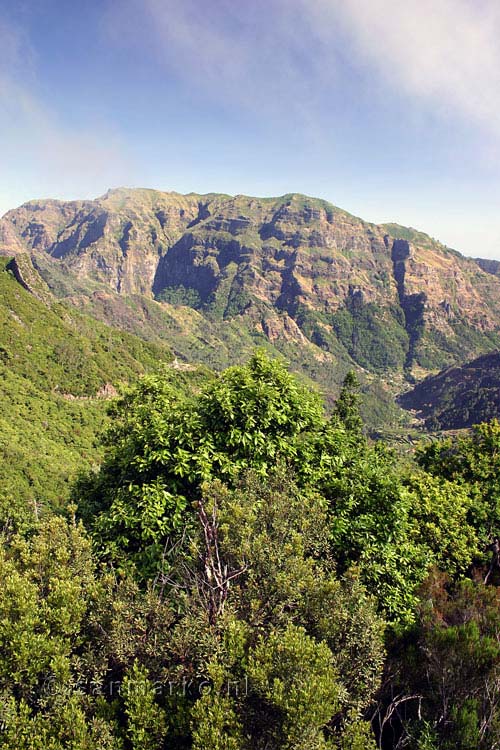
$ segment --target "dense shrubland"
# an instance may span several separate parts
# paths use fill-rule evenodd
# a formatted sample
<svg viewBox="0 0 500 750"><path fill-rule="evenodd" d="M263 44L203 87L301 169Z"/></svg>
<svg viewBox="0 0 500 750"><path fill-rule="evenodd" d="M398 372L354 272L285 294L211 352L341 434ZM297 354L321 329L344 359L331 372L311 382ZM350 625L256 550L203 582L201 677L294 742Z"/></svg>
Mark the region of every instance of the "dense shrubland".
<svg viewBox="0 0 500 750"><path fill-rule="evenodd" d="M164 376L147 376L113 405L101 470L83 473L72 492L76 505L35 518L31 506L4 507L0 563L0 746L14 750L191 748L195 750L367 750L378 748L492 750L500 746L500 616L499 523L500 425L491 422L458 439L432 443L419 450L413 463L366 439L359 416L356 380L349 375L331 417L326 415L320 400L296 381L282 365L257 352L246 367L232 367L200 390L180 387Z"/></svg>

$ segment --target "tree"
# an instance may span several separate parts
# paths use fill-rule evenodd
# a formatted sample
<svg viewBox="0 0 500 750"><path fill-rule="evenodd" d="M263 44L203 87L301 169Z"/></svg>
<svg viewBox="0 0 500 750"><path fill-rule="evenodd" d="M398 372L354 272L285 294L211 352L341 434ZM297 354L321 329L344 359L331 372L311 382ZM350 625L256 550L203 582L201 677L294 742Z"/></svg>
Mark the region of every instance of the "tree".
<svg viewBox="0 0 500 750"><path fill-rule="evenodd" d="M166 733L166 721L164 711L156 704L154 687L150 682L147 670L136 661L124 679L122 687L122 693L124 697L124 706L127 719L127 735L131 743L132 750L160 750L163 746L163 739Z"/></svg>
<svg viewBox="0 0 500 750"><path fill-rule="evenodd" d="M261 477L269 476L279 462L285 462L304 498L316 490L326 502L325 528L329 528L329 550L342 574L356 571L367 590L378 598L381 610L391 622L413 620L418 589L433 562L442 562L446 553L462 571L468 560L463 544L473 539L468 526L447 528L446 514L423 503L431 492L433 502L445 497L445 505L460 526L465 516L456 517L464 499L454 505L452 488L427 489L406 483L390 452L379 445L370 446L362 433L358 410L355 375L349 373L332 419L325 418L319 398L307 391L282 365L257 351L247 366L231 367L199 394L189 397L177 393L162 377L146 378L114 408L115 420L108 441L108 455L99 473L80 482L80 511L92 530L100 557L144 580L155 578L160 568L167 574L172 558L168 551L189 539L198 514L205 512L200 504L203 483L217 478L233 488L243 472L252 469ZM214 549L206 548L206 562L221 585L211 590L215 610L222 605L229 579L212 565ZM208 516L205 531L212 535Z"/></svg>
<svg viewBox="0 0 500 750"><path fill-rule="evenodd" d="M190 517L190 503L199 498L201 483L216 477L232 484L243 469L254 468L265 476L281 457L296 466L306 460L308 436L321 430L324 420L320 399L299 384L281 363L268 359L258 351L246 367L231 367L195 398L187 398L176 392L160 377L147 377L114 408L115 423L108 437L108 455L99 473L82 478L78 488L82 516L91 527L104 557L121 566L133 566L145 575L155 574L167 539L183 528Z"/></svg>
<svg viewBox="0 0 500 750"><path fill-rule="evenodd" d="M417 622L412 633L395 645L390 661L393 678L387 689L394 695L413 696L413 700L401 704L402 712L396 711L393 716L393 747L409 747L469 750L493 750L500 741L500 677L498 668L500 657L500 607L499 590L467 579L453 586L448 578L435 571L429 578L422 590Z"/></svg>
<svg viewBox="0 0 500 750"><path fill-rule="evenodd" d="M211 603L205 589L218 585L206 565L207 538L201 518L189 552L182 553L163 584L181 598L184 615L172 632L171 649L182 654L184 668L190 674L208 675L212 689L195 703L192 712L194 737L207 739L223 727L228 747L240 747L241 737L250 737L241 747L306 747L323 746L324 734L330 724L341 736L349 711L364 712L378 687L383 658L383 627L372 602L358 582L338 580L328 559L327 507L320 495L303 493L293 481L285 465L280 467L264 481L255 470L243 476L233 490L216 480L204 487L203 505L217 534L217 555L221 570L238 570L240 574L232 578L223 607L213 620ZM322 703L321 721L315 719L315 700L324 701L321 691L314 700L307 690L317 690L322 679L315 671L315 653L325 666L325 688L342 697L341 704ZM290 637L289 652L281 665L281 649ZM233 696L229 686L237 686ZM293 701L287 708L283 701ZM285 708L290 717L284 720ZM278 690L278 679L284 684Z"/></svg>
<svg viewBox="0 0 500 750"><path fill-rule="evenodd" d="M475 530L478 540L478 547L475 551L476 562L488 566L491 561L491 555L488 549L500 535L500 424L496 419L491 422L474 426L471 432L465 435L436 441L422 447L417 453L417 458L420 464L427 472L460 484L471 499L467 520L468 524Z"/></svg>
<svg viewBox="0 0 500 750"><path fill-rule="evenodd" d="M363 428L363 422L359 412L360 400L359 390L360 384L355 372L351 370L347 374L345 378L338 398L335 404L334 413L345 426L347 430L357 433L361 433Z"/></svg>
<svg viewBox="0 0 500 750"><path fill-rule="evenodd" d="M323 730L339 708L341 695L334 666L332 653L326 644L316 642L301 628L289 623L286 629L272 632L266 637L261 637L248 656L248 674L253 698L258 708L259 720L253 723L252 741L251 746L257 750L271 749L282 750L301 750L325 747Z"/></svg>
<svg viewBox="0 0 500 750"><path fill-rule="evenodd" d="M91 554L91 543L80 524L57 516L43 520L26 538L16 534L0 538L0 707L2 727L0 746L13 750L92 750L120 750L121 744L112 719L101 712L95 698L84 691L81 653L87 645L85 630L87 619L94 603L98 584Z"/></svg>

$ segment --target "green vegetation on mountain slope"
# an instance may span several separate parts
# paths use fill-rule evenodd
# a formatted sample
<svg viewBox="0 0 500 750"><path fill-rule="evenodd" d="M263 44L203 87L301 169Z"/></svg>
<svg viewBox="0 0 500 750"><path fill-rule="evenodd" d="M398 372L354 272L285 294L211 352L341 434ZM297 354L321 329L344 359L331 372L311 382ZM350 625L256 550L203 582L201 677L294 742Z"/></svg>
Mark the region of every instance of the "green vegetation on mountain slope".
<svg viewBox="0 0 500 750"><path fill-rule="evenodd" d="M395 382L359 369L344 347L330 335L331 351L326 351L321 342L308 327L323 319L305 310L298 313L298 321L305 335L289 319L284 311L268 309L265 305L256 305L252 315L221 317L216 312L220 297L215 296L211 310L197 310L183 304L160 302L141 295L121 295L106 288L103 284L80 279L64 262L56 263L48 257L32 256L33 263L53 294L66 300L86 314L149 341L169 345L174 353L182 361L201 364L218 371L248 359L256 347L264 348L271 356L280 357L289 363L291 368L315 389L319 390L330 405L338 394L340 384L348 371L353 368L357 369L365 397L362 404L363 417L371 429L405 426L409 421L404 412L394 403L394 394L397 390L400 380L396 375ZM373 349L380 347L378 338L369 344L370 332L368 324L357 337ZM376 325L387 351L394 342L394 336L388 336L380 320ZM323 327L320 336L329 336ZM355 324L361 330L362 326L356 319ZM372 320L377 315L372 311Z"/></svg>
<svg viewBox="0 0 500 750"><path fill-rule="evenodd" d="M165 345L151 344L124 332L116 330L56 301L49 307L24 289L7 269L8 261L0 258L0 373L2 385L0 395L0 446L2 452L0 494L4 506L29 501L31 506L58 503L68 498L68 484L82 468L89 466L100 458L99 436L105 421L106 399L122 384L133 382L143 373L157 369L159 362L172 360L170 350Z"/></svg>
<svg viewBox="0 0 500 750"><path fill-rule="evenodd" d="M427 428L438 430L449 430L466 428L476 424L500 417L500 352L496 351L480 357L459 367L449 368L418 383L412 390L405 393L399 399L401 405L408 409L415 410L420 418L423 419Z"/></svg>
<svg viewBox="0 0 500 750"><path fill-rule="evenodd" d="M221 327L220 336L207 329L205 319L197 311L158 304L143 297L124 298L112 293L102 294L102 285L95 285L80 309L52 296L28 261L17 257L18 264L23 263L23 273L30 281L34 293L29 292L14 279L10 260L0 260L0 371L2 376L0 448L2 453L0 497L4 508L29 502L34 514L42 512L50 505L62 505L67 500L71 482L79 471L97 462L102 454L99 437L107 421L108 400L122 384L135 381L140 374L157 370L160 362L172 360L171 347L183 360L203 362L219 370L249 354L257 344L264 344L270 353L277 352L268 340L234 324ZM314 380L320 379L314 358L308 359L295 342L283 348L300 366L305 380L314 389ZM367 399L366 414L375 413L373 422L383 425L392 409L390 392L382 391L382 399ZM168 370L173 383L196 385L211 376L208 368ZM79 281L70 273L59 278L65 292L78 287ZM325 370L331 393L341 375L334 366ZM97 318L112 321L117 328L111 328Z"/></svg>

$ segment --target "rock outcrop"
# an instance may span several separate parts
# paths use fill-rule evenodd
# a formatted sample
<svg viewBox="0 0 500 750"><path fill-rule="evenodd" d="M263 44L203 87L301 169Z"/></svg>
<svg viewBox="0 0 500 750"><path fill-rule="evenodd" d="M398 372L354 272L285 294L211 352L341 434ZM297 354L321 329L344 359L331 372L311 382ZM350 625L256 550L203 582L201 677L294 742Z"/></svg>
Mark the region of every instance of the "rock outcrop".
<svg viewBox="0 0 500 750"><path fill-rule="evenodd" d="M14 276L18 282L22 286L36 298L49 307L52 303L54 298L50 291L48 286L32 264L30 256L26 253L19 253L8 263L6 267Z"/></svg>

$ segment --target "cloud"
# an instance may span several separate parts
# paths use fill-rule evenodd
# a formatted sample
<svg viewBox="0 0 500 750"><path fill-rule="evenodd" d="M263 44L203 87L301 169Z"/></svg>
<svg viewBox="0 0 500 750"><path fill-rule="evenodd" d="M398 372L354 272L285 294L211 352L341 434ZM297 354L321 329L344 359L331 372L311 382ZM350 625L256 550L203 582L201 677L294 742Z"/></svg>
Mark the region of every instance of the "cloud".
<svg viewBox="0 0 500 750"><path fill-rule="evenodd" d="M22 29L18 27L8 23L0 17L0 71L5 71L6 67L12 71L21 70L25 74L32 67L33 61L33 51Z"/></svg>
<svg viewBox="0 0 500 750"><path fill-rule="evenodd" d="M381 77L389 87L428 106L440 115L465 118L469 122L481 126L500 138L500 7L497 0L421 0L410 2L395 0L307 0L307 4L315 18L314 23L328 37L338 24L349 40L352 59L373 77Z"/></svg>
<svg viewBox="0 0 500 750"><path fill-rule="evenodd" d="M116 43L142 45L144 52L152 52L156 61L188 83L191 90L227 106L261 113L265 117L279 112L282 119L299 116L313 124L319 116L328 117L336 108L341 108L350 85L358 87L359 93L368 97L371 83L377 90L386 87L385 95L405 97L441 118L459 117L500 137L500 7L497 0L376 0L254 0L248 3L220 0L125 0L111 5L107 28Z"/></svg>
<svg viewBox="0 0 500 750"><path fill-rule="evenodd" d="M50 103L42 100L37 93L36 56L22 32L16 27L0 19L0 170L3 184L0 209L0 214L16 202L39 196L41 192L66 197L103 191L106 186L117 184L127 172L122 144L116 133L100 124L88 124L83 128L66 127Z"/></svg>
<svg viewBox="0 0 500 750"><path fill-rule="evenodd" d="M149 54L169 73L164 86L171 85L171 74L185 84L190 94L202 100L214 101L227 110L258 113L262 119L272 116L273 122L278 112L284 121L298 116L309 121L311 112L322 100L325 94L316 83L324 78L324 55L319 53L322 40L310 24L308 11L298 0L253 0L247 3L230 0L124 0L110 5L106 27L113 44L136 47L136 54ZM335 78L335 68L331 64L327 77L330 81ZM334 57L330 49L330 64Z"/></svg>

